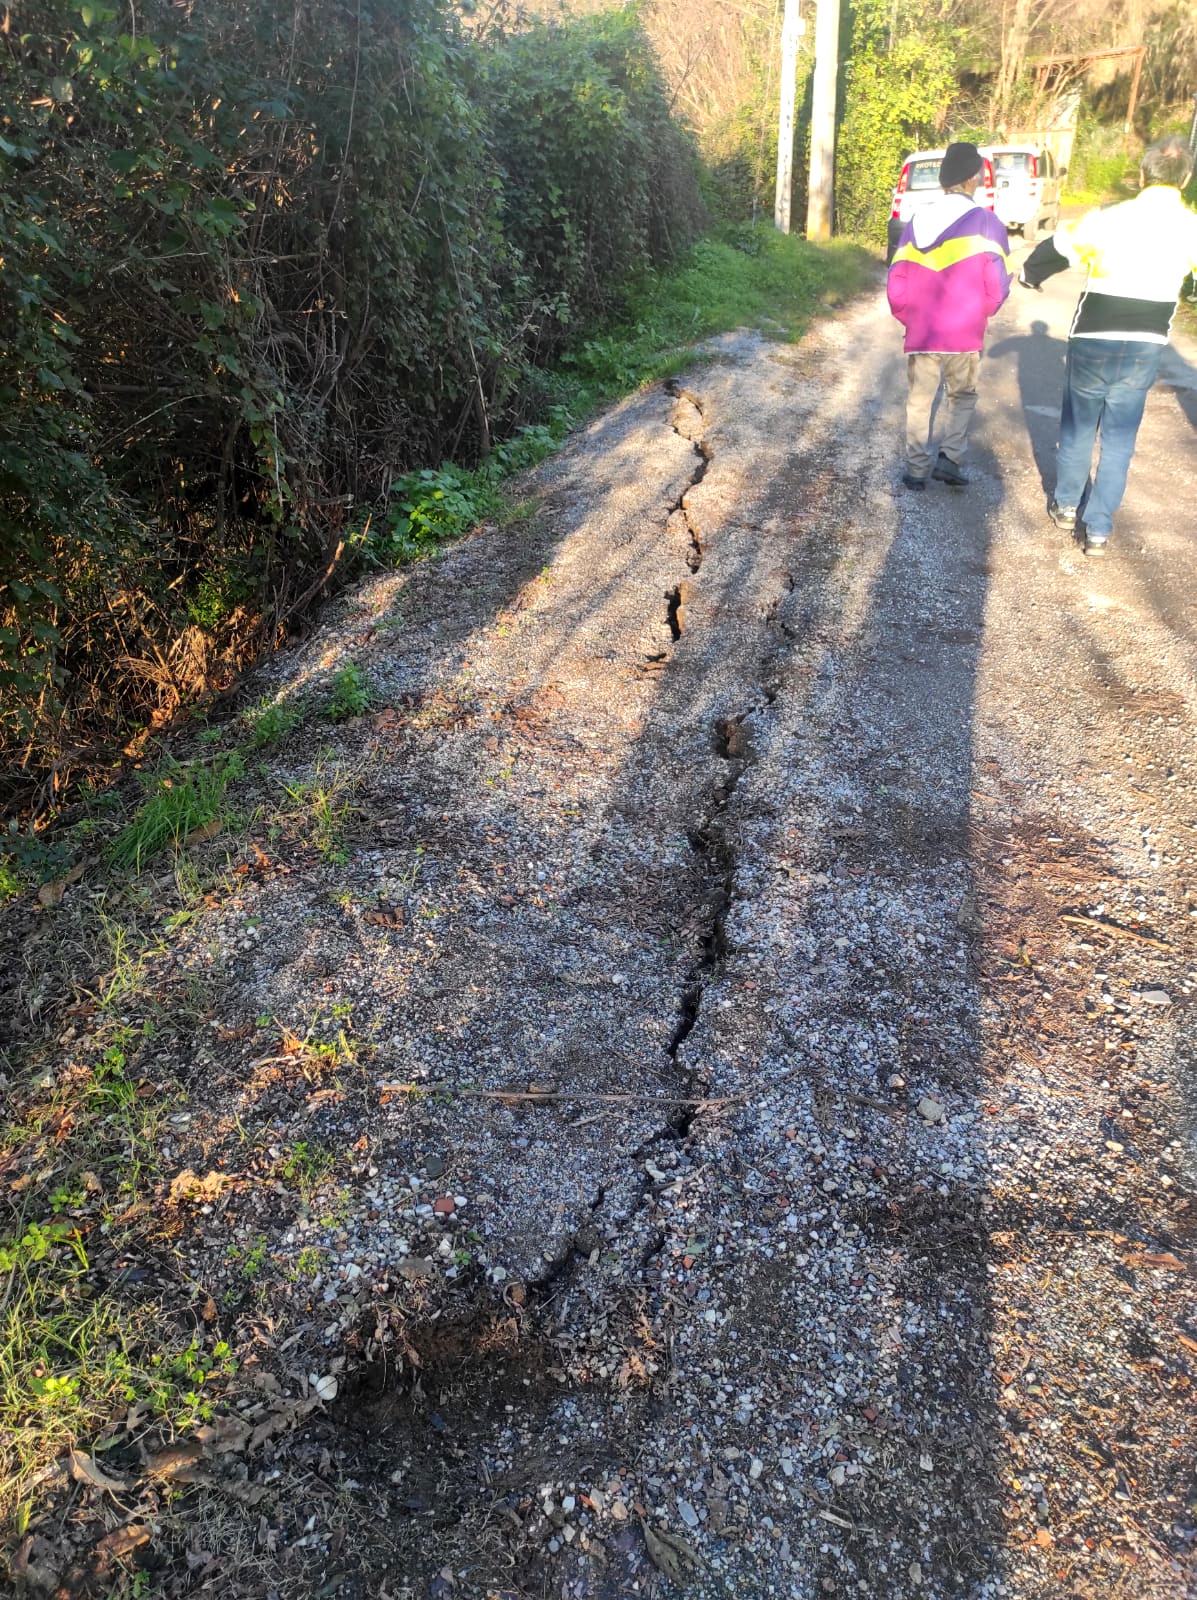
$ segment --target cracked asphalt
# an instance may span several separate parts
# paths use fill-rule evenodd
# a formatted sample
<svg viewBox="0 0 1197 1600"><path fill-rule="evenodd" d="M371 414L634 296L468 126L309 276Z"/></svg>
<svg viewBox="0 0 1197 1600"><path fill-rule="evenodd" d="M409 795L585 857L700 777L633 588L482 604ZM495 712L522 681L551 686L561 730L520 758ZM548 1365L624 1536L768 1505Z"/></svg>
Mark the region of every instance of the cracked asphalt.
<svg viewBox="0 0 1197 1600"><path fill-rule="evenodd" d="M1151 398L1109 558L1093 564L1045 516L1067 324L1079 284L1067 275L1038 296L1014 288L982 365L968 489L900 488L904 362L880 287L789 346L741 333L714 341L679 382L635 396L583 429L529 480L529 515L353 592L303 647L267 666L251 687L287 702L315 694L349 658L367 671L377 711L332 733L304 724L264 764L261 793L344 808L348 860L323 860L296 828L263 836L235 895L184 928L174 958L215 996L190 1052L190 1123L165 1135L164 1165L238 1176L218 1204L188 1215L176 1248L188 1281L216 1294L232 1331L270 1319L259 1360L286 1386L336 1372L339 1391L264 1468L296 1486L271 1512L276 1592L417 1595L990 1597L1180 1597L1194 1584L1197 1292L1193 1198L1197 967L1196 347L1181 337ZM330 1170L299 1199L277 1175L296 1143L329 1152ZM252 1239L266 1268L247 1299L236 1275ZM278 1030L325 1043L325 1053L270 1044Z"/></svg>

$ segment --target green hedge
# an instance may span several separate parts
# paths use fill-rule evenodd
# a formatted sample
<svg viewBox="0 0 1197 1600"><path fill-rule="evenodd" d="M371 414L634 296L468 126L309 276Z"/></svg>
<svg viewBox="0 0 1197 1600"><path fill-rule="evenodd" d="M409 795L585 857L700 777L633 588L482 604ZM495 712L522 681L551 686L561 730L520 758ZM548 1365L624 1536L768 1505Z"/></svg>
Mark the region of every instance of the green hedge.
<svg viewBox="0 0 1197 1600"><path fill-rule="evenodd" d="M397 480L449 457L473 463L529 417L537 364L555 353L574 326L601 312L628 271L660 263L692 238L700 213L693 152L672 122L654 56L630 12L508 32L465 32L447 0L212 0L186 9L164 0L128 7L25 0L0 45L0 802L23 794L30 776L67 773L82 746L119 741L220 681L279 632L386 509Z"/></svg>

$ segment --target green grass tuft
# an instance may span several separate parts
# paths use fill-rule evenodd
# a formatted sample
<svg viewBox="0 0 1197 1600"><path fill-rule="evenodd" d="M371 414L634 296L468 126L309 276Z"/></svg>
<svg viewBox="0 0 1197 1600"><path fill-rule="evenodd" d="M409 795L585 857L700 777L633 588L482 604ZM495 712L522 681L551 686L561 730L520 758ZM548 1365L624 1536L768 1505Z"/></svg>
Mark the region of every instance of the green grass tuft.
<svg viewBox="0 0 1197 1600"><path fill-rule="evenodd" d="M155 789L128 824L114 838L107 853L110 864L140 873L146 862L168 848L178 849L195 830L209 826L221 817L225 792L230 783L245 774L244 760L238 751L187 770L172 761L150 780Z"/></svg>

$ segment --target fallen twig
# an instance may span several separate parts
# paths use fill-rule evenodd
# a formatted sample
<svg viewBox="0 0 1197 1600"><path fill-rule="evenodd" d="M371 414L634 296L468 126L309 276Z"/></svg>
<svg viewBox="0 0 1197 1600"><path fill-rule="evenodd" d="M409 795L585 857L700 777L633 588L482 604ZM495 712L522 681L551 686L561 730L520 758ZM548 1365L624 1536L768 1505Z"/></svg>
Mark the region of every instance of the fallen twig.
<svg viewBox="0 0 1197 1600"><path fill-rule="evenodd" d="M1060 913L1059 920L1066 923L1091 928L1114 935L1134 939L1158 949L1166 950L1171 948L1166 942L1127 926L1079 913Z"/></svg>
<svg viewBox="0 0 1197 1600"><path fill-rule="evenodd" d="M489 1099L507 1103L524 1102L532 1103L577 1102L613 1104L638 1103L705 1108L745 1102L748 1097L744 1095L717 1097L682 1097L632 1093L605 1093L581 1091L562 1091L534 1088L526 1090L490 1090L444 1083L426 1083L383 1081L378 1086L380 1092L394 1094L443 1094L455 1097Z"/></svg>

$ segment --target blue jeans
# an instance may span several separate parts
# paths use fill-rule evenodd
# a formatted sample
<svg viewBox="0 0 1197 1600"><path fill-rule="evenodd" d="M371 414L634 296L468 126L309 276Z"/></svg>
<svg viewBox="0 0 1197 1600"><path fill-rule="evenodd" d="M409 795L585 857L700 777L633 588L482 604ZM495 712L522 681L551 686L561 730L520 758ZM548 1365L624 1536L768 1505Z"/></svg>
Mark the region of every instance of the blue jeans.
<svg viewBox="0 0 1197 1600"><path fill-rule="evenodd" d="M1099 540L1111 534L1114 515L1121 502L1148 391L1155 379L1166 346L1142 341L1077 338L1069 340L1057 462L1055 502L1062 507L1078 508L1084 494L1097 432L1101 435L1100 459L1084 512L1085 532Z"/></svg>

